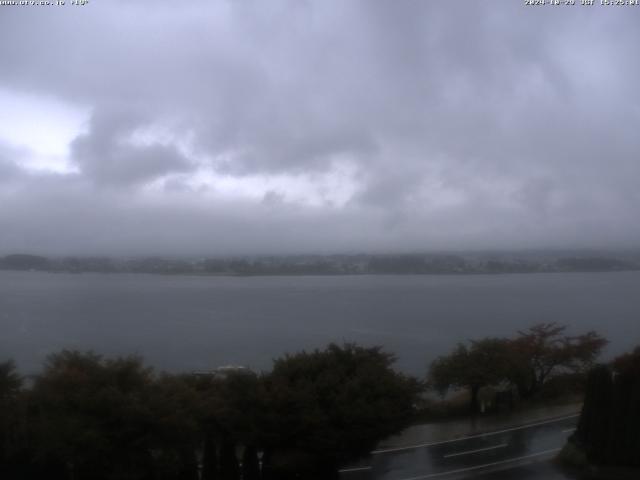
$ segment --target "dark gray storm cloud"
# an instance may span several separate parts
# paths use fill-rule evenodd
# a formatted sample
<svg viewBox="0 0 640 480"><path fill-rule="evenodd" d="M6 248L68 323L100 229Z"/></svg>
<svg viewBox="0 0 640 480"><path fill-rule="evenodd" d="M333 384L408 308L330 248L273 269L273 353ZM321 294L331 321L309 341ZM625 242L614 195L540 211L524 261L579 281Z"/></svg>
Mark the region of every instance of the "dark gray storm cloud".
<svg viewBox="0 0 640 480"><path fill-rule="evenodd" d="M639 63L638 55L640 8L572 7L527 8L521 2L315 1L219 1L187 2L94 2L83 8L2 7L0 14L0 88L8 95L28 95L56 100L87 115L68 145L66 171L32 168L18 161L20 142L0 148L0 250L185 253L483 248L635 246L640 238L637 214L640 207Z"/></svg>
<svg viewBox="0 0 640 480"><path fill-rule="evenodd" d="M134 116L131 112L106 112L99 110L92 115L88 133L80 135L71 143L71 158L77 165L84 176L98 184L107 184L126 185L152 179L165 174L190 170L189 161L180 154L176 147L157 144L140 146L131 144L127 138L139 125L144 124L143 120Z"/></svg>

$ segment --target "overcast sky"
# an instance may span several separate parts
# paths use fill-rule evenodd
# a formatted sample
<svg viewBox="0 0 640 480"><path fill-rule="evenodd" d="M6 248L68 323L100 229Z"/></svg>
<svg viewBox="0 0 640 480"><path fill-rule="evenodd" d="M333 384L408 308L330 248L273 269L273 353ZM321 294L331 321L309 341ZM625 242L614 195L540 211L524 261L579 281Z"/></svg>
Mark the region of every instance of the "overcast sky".
<svg viewBox="0 0 640 480"><path fill-rule="evenodd" d="M132 1L92 0L84 7L66 6L0 6L0 254L21 251L52 254L207 254L393 251L506 248L635 247L640 239L640 7L524 6L523 1L275 0Z"/></svg>

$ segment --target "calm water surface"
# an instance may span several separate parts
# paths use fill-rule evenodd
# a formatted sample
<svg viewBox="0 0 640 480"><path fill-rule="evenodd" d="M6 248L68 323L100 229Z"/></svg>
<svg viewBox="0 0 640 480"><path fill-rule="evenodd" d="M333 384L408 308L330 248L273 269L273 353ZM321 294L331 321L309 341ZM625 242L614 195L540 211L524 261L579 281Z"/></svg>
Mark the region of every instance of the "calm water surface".
<svg viewBox="0 0 640 480"><path fill-rule="evenodd" d="M640 272L567 274L396 276L220 277L159 276L127 274L56 274L25 272L0 272L0 359L14 358L24 373L37 371L46 355L64 348L91 349L104 354L142 354L151 365L173 371L203 369L226 364L242 364L258 369L268 369L272 359L286 352L325 346L329 341L353 341L367 345L379 344L398 355L398 368L422 376L429 361L452 348L456 342L484 336L508 335L537 322L557 321L568 325L573 333L596 329L612 341L606 352L609 357L640 344Z"/></svg>

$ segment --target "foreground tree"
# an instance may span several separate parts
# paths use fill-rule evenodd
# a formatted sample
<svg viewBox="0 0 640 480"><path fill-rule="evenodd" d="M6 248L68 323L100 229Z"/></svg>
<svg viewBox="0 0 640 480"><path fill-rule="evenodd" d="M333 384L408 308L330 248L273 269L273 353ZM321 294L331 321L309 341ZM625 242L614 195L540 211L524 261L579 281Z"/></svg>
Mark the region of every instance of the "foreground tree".
<svg viewBox="0 0 640 480"><path fill-rule="evenodd" d="M530 398L537 394L547 381L558 373L585 373L591 367L603 348L609 342L592 330L580 336L571 336L563 335L567 327L552 323L543 323L534 326L525 331L519 332L519 337L510 342L510 370L507 377L517 388L521 398Z"/></svg>
<svg viewBox="0 0 640 480"><path fill-rule="evenodd" d="M378 347L365 348L350 344L340 346L333 344L324 350L288 355L275 361L272 373L264 379L267 398L267 416L263 430L264 434L262 441L267 450L265 456L268 460L266 471L273 478L284 479L288 478L327 479L336 478L339 465L371 451L381 439L401 430L411 418L421 388L417 381L396 372L391 368L395 358Z"/></svg>
<svg viewBox="0 0 640 480"><path fill-rule="evenodd" d="M248 369L239 369L216 374L201 376L193 381L202 403L201 427L204 433L203 454L203 480L238 478L242 463L243 478L251 480L254 468L258 463L257 452L262 436L263 419L265 408L265 397L263 385L259 376Z"/></svg>
<svg viewBox="0 0 640 480"><path fill-rule="evenodd" d="M430 385L443 394L451 387L468 389L470 393L470 411L474 414L479 411L478 395L482 387L507 383L517 387L520 398L527 399L535 396L550 379L560 374L585 374L608 342L593 330L578 336L563 335L567 327L551 323L542 323L520 332L516 339L490 338L459 345L449 354L440 357L431 364L428 377Z"/></svg>
<svg viewBox="0 0 640 480"><path fill-rule="evenodd" d="M617 466L640 467L640 459L638 455L640 451L640 408L640 346L632 352L619 357L610 365L598 365L592 368L589 374L585 399L578 426L565 451L571 451L573 445L591 464ZM575 455L565 455L566 459L575 458Z"/></svg>
<svg viewBox="0 0 640 480"><path fill-rule="evenodd" d="M439 357L431 364L429 372L429 383L443 395L452 387L468 389L470 394L469 410L473 414L480 412L479 397L480 389L486 386L498 384L506 379L509 362L509 343L506 339L494 338L488 338L477 341L471 341L469 345L460 344L448 355Z"/></svg>
<svg viewBox="0 0 640 480"><path fill-rule="evenodd" d="M10 475L16 462L20 460L18 458L23 442L23 436L24 430L21 400L22 379L16 371L15 364L11 361L0 363L0 479Z"/></svg>
<svg viewBox="0 0 640 480"><path fill-rule="evenodd" d="M22 385L22 379L17 372L13 361L10 360L5 362L0 363L0 400L7 400L15 397L19 392Z"/></svg>
<svg viewBox="0 0 640 480"><path fill-rule="evenodd" d="M49 357L42 375L37 379L30 396L30 414L29 421L33 435L32 476L39 477L80 480L165 478L178 479L196 479L195 445L190 434L196 427L193 420L185 411L190 411L190 393L179 380L168 377L156 381L150 369L145 367L138 357L130 357L107 360L90 352L65 351Z"/></svg>
<svg viewBox="0 0 640 480"><path fill-rule="evenodd" d="M204 412L203 400L194 387L192 375L178 375L162 374L151 383L144 391L144 405L151 418L148 424L148 435L140 440L146 444L152 456L154 479L196 479L198 464L196 452L202 447L204 438L202 423Z"/></svg>

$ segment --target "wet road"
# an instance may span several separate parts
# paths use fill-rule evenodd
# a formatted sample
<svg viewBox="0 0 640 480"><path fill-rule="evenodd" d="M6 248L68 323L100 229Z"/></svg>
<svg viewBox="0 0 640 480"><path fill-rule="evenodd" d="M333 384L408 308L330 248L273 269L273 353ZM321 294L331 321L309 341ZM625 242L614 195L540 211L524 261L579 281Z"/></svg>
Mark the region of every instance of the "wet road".
<svg viewBox="0 0 640 480"><path fill-rule="evenodd" d="M525 425L444 441L395 448L383 449L371 453L369 464L356 466L341 471L341 478L348 480L374 479L379 480L407 480L469 478L494 478L486 472L502 471L500 478L554 478L563 479L567 477L546 464L539 465L538 461L551 459L560 450L575 427L579 415L570 415L536 422Z"/></svg>

